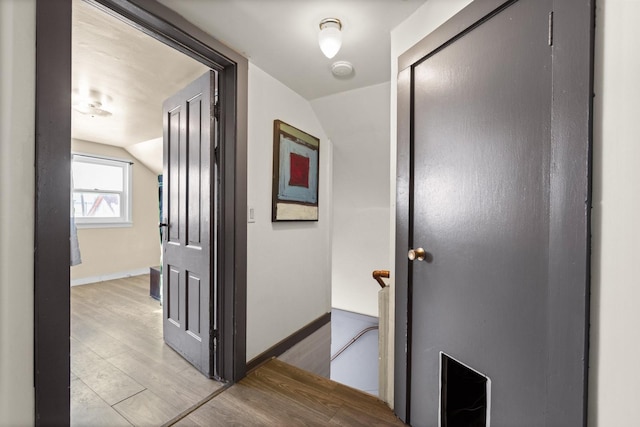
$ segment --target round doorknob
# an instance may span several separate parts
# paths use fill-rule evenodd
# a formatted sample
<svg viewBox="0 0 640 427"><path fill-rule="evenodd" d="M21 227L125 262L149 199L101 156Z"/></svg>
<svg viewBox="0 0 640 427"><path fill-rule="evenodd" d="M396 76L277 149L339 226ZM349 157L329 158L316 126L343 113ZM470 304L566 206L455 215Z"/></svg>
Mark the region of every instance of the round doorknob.
<svg viewBox="0 0 640 427"><path fill-rule="evenodd" d="M422 248L416 248L418 249L413 249L409 250L408 255L408 259L412 261L416 260L421 261L425 260L426 256L426 251Z"/></svg>

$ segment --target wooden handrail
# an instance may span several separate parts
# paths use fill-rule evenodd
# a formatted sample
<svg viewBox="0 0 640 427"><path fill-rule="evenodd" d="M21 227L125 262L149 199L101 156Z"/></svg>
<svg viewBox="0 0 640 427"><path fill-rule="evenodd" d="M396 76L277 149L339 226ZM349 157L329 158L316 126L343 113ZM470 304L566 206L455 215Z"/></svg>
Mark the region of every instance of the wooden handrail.
<svg viewBox="0 0 640 427"><path fill-rule="evenodd" d="M381 288L385 288L387 286L383 280L381 279L384 278L389 278L390 274L389 270L374 270L372 274L373 278L378 282L381 287Z"/></svg>

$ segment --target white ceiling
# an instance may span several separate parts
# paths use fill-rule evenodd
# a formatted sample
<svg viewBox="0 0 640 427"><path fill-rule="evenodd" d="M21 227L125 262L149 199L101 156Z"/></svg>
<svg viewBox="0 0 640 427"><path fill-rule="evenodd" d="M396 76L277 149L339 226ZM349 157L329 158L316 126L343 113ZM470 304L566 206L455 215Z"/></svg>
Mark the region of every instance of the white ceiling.
<svg viewBox="0 0 640 427"><path fill-rule="evenodd" d="M260 68L309 100L348 90L384 82L390 80L390 31L415 11L426 0L159 0L214 37L245 56ZM320 20L329 17L340 19L342 23L343 43L341 49L333 59L327 59L320 51L317 40ZM350 61L356 70L351 78L340 79L333 76L330 69L332 63L339 60Z"/></svg>
<svg viewBox="0 0 640 427"><path fill-rule="evenodd" d="M254 64L309 100L390 80L390 31L423 4L426 0L160 0L206 32L244 55ZM72 71L73 90L92 89L111 97L112 101L105 107L114 113L109 117L93 117L73 111L72 134L74 138L125 147L162 137L162 102L207 70L205 66L80 0L73 0ZM321 53L317 41L319 21L328 17L339 18L343 24L343 45L339 53L331 61ZM355 73L349 78L335 78L330 71L331 64L338 60L348 60L355 66Z"/></svg>
<svg viewBox="0 0 640 427"><path fill-rule="evenodd" d="M85 88L96 90L112 99L105 107L113 113L110 117L94 117L72 111L72 138L125 147L162 136L162 102L208 70L204 65L184 55L113 17L80 0L74 0L73 5L72 50L72 85L74 90Z"/></svg>

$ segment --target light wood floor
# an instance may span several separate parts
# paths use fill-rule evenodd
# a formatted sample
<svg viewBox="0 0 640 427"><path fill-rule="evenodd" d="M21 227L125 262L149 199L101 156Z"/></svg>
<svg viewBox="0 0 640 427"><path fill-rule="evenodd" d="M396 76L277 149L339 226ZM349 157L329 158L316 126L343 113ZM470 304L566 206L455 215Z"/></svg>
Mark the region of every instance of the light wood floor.
<svg viewBox="0 0 640 427"><path fill-rule="evenodd" d="M247 377L215 397L204 405L175 424L180 427L197 426L378 426L404 426L384 403L373 396L292 366L275 358L251 372Z"/></svg>
<svg viewBox="0 0 640 427"><path fill-rule="evenodd" d="M162 307L149 296L149 276L133 277L71 288L71 424L75 426L157 426L165 424L180 426L320 426L332 425L353 426L404 426L382 401L372 396L274 359L248 374L246 378L226 389L222 384L205 378L162 341ZM217 393L210 401L204 398Z"/></svg>
<svg viewBox="0 0 640 427"><path fill-rule="evenodd" d="M161 425L188 409L221 387L221 383L206 378L175 352L164 344L162 336L162 306L149 296L149 275L134 277L72 287L71 292L71 422L75 426L101 426Z"/></svg>

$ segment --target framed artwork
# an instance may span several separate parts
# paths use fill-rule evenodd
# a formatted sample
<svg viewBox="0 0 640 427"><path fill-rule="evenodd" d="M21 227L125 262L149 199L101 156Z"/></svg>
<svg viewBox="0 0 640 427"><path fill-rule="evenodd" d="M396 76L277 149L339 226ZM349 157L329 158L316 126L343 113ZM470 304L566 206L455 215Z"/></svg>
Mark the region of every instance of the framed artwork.
<svg viewBox="0 0 640 427"><path fill-rule="evenodd" d="M272 221L318 221L319 147L320 143L319 139L279 120L274 120L273 186L272 199Z"/></svg>

